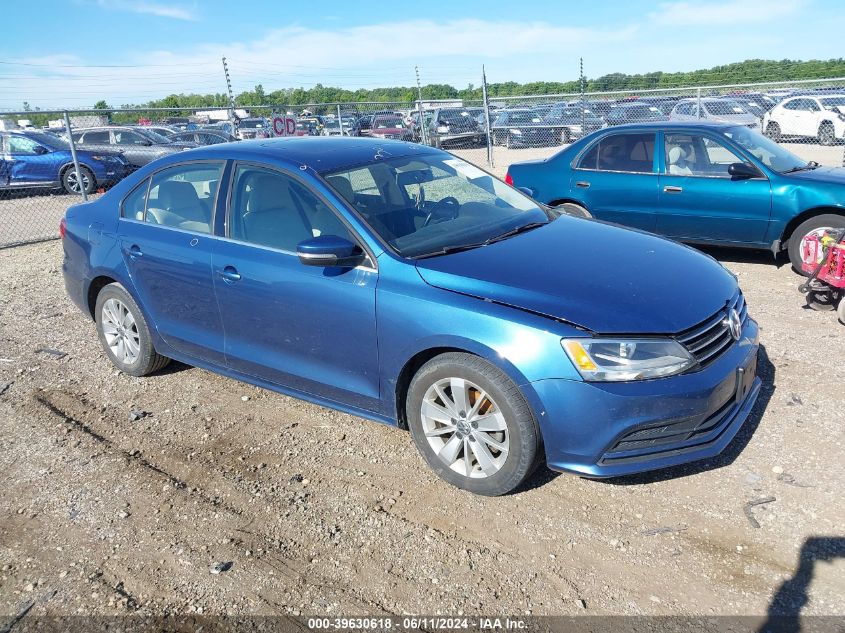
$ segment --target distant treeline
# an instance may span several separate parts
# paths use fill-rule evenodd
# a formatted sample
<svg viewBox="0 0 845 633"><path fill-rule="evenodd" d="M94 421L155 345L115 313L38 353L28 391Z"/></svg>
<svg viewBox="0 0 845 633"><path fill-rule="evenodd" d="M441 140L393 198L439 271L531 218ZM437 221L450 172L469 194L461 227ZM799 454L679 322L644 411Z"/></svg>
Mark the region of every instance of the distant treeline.
<svg viewBox="0 0 845 633"><path fill-rule="evenodd" d="M696 71L671 73L656 72L633 75L614 73L593 79L586 79L584 89L588 92L683 88L701 86L833 78L845 76L845 59L800 61L755 59ZM240 93L235 99L237 105L245 107L270 104L299 105L325 103L368 102L392 102L411 103L418 98L416 86L350 90L318 84L311 88L287 88L266 92L262 85L256 85L253 90ZM488 92L491 97L576 93L582 90L578 79L564 82L488 83ZM174 94L142 104L123 104L121 108L184 108L185 114L204 107L227 107L229 98L223 93L211 94ZM482 87L471 84L462 89L446 84L429 84L422 87L422 95L425 100L448 99L481 100ZM114 121L126 121L138 119L138 114L113 113ZM93 107L104 110L113 108L101 100ZM33 119L42 117L34 114Z"/></svg>

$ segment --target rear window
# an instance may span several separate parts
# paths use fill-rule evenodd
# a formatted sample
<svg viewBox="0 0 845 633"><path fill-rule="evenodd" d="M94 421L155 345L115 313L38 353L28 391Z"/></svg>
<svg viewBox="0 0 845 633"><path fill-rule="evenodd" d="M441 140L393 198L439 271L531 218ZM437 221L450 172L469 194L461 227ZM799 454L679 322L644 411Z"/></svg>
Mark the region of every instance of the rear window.
<svg viewBox="0 0 845 633"><path fill-rule="evenodd" d="M623 134L604 137L590 148L582 157L577 168L601 171L640 173L653 173L654 169L653 163L655 138L654 134Z"/></svg>

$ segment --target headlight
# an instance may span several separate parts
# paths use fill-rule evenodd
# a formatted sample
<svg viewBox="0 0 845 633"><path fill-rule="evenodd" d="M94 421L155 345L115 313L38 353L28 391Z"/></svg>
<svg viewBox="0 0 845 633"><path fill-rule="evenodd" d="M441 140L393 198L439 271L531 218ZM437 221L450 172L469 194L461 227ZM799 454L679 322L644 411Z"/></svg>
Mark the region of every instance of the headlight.
<svg viewBox="0 0 845 633"><path fill-rule="evenodd" d="M92 155L92 159L101 162L112 162L116 160L116 158L112 156L104 155Z"/></svg>
<svg viewBox="0 0 845 633"><path fill-rule="evenodd" d="M512 134L516 135L520 135L522 134L522 130L513 128L508 131Z"/></svg>
<svg viewBox="0 0 845 633"><path fill-rule="evenodd" d="M684 371L694 365L696 361L680 343L667 339L620 339L597 338L593 339L563 339L561 343L564 350L583 378L588 381L629 381L670 376Z"/></svg>
<svg viewBox="0 0 845 633"><path fill-rule="evenodd" d="M446 125L441 125L436 128L437 133L448 133L450 128Z"/></svg>

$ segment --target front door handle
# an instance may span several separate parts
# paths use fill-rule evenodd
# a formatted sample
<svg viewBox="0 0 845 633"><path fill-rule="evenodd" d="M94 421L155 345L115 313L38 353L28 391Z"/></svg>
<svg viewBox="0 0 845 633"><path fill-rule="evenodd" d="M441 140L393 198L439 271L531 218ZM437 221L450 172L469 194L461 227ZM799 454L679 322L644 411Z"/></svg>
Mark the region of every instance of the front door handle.
<svg viewBox="0 0 845 633"><path fill-rule="evenodd" d="M236 268L232 266L227 266L220 271L220 275L225 282L232 283L240 280L241 276L238 272Z"/></svg>
<svg viewBox="0 0 845 633"><path fill-rule="evenodd" d="M684 190L683 189L682 187L674 186L665 186L663 190L667 193L680 193Z"/></svg>
<svg viewBox="0 0 845 633"><path fill-rule="evenodd" d="M137 244L132 244L126 251L128 255L132 258L140 257L144 254L141 249Z"/></svg>
<svg viewBox="0 0 845 633"><path fill-rule="evenodd" d="M583 188L589 188L590 186L590 182L584 181L580 181L576 182L576 187Z"/></svg>

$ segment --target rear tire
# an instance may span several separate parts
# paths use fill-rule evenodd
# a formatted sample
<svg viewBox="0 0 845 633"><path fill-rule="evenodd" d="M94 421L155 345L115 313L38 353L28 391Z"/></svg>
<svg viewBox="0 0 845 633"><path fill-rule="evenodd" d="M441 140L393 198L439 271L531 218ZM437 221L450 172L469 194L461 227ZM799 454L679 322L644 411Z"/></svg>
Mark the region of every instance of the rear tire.
<svg viewBox="0 0 845 633"><path fill-rule="evenodd" d="M454 352L440 355L423 365L411 381L406 402L410 431L418 450L435 473L450 484L480 495L497 496L509 493L525 481L537 466L540 443L539 432L529 407L518 387L499 368L472 354Z"/></svg>
<svg viewBox="0 0 845 633"><path fill-rule="evenodd" d="M845 326L845 292L840 297L838 306L837 311L838 320Z"/></svg>
<svg viewBox="0 0 845 633"><path fill-rule="evenodd" d="M766 128L765 133L766 136L776 143L782 141L781 129L778 123L774 122L769 122Z"/></svg>
<svg viewBox="0 0 845 633"><path fill-rule="evenodd" d="M820 125L818 132L818 140L820 145L825 146L830 146L836 143L835 129L832 123L828 122L825 122Z"/></svg>
<svg viewBox="0 0 845 633"><path fill-rule="evenodd" d="M114 365L122 372L137 377L144 376L164 368L171 360L157 353L153 346L151 334L142 312L135 301L122 285L114 282L102 288L97 297L95 312L96 324L100 341L106 354Z"/></svg>
<svg viewBox="0 0 845 633"><path fill-rule="evenodd" d="M822 214L808 219L800 224L791 235L788 241L788 252L792 266L796 272L805 276L810 276L802 271L803 257L803 242L809 235L814 234L820 236L825 229L832 230L840 230L845 228L845 215L833 214Z"/></svg>

